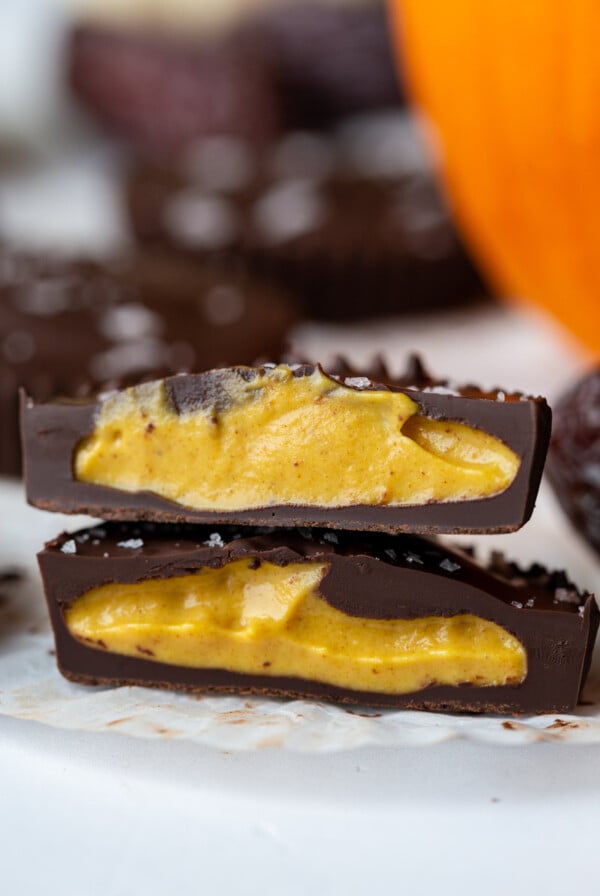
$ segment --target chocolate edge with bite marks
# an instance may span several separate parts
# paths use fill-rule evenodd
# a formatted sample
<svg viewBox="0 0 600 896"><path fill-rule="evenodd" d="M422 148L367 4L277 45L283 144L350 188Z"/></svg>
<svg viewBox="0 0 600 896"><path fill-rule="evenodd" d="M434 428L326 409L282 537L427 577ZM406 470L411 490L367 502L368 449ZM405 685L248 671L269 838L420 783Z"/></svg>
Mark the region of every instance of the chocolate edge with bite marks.
<svg viewBox="0 0 600 896"><path fill-rule="evenodd" d="M312 526L390 532L453 533L502 532L515 531L531 517L540 482L550 435L551 410L543 399L509 395L502 401L493 398L495 393L478 392L470 386L464 392L435 391L435 385L415 390L403 384L369 382L367 387L405 392L420 405L420 412L433 419L454 420L483 430L505 442L521 458L516 478L506 490L494 496L463 501L394 506L357 505L332 508L302 505L274 505L238 511L200 511L184 507L148 491L128 492L116 488L80 482L73 478L72 459L77 445L92 431L99 404L95 402L63 402L35 404L21 393L21 418L25 476L28 502L44 509L69 513L84 513L108 519L255 525ZM180 413L222 398L224 379L236 374L246 379L256 376L260 368L234 367L164 379L170 401ZM295 375L310 375L318 365L308 364L296 367ZM426 375L421 367L412 371L420 377ZM337 383L336 375L324 374Z"/></svg>
<svg viewBox="0 0 600 896"><path fill-rule="evenodd" d="M211 527L149 527L106 523L97 549L83 542L72 555L60 551L66 540L81 537L81 532L64 535L47 545L38 556L55 635L59 667L68 678L85 683L138 684L199 692L233 692L288 697L311 697L345 703L403 708L474 712L523 713L571 711L576 703L588 669L600 615L592 594L579 593L565 578L534 567L525 571L509 564L503 568L492 561L489 571L476 565L468 555L413 537L340 533L335 546L316 530L303 538L300 533L279 531L224 533L230 540L217 547L206 546ZM191 574L202 567L216 567L244 558L284 565L293 562L328 562L330 567L318 590L327 602L349 615L384 619L471 613L495 622L513 633L527 649L528 675L522 684L478 688L471 685L433 686L403 696L357 691L298 678L249 675L216 669L195 669L119 655L86 646L72 636L64 623L63 607L88 589L114 581L133 582ZM131 534L143 537L141 550L120 549L118 541ZM175 540L195 529L200 546L182 544ZM440 558L447 558L460 568L449 572L440 572ZM567 601L558 600L557 586L563 583L569 592ZM396 557L391 560L385 545L396 544ZM533 597L534 606L528 609L526 601ZM445 597L440 602L440 583Z"/></svg>

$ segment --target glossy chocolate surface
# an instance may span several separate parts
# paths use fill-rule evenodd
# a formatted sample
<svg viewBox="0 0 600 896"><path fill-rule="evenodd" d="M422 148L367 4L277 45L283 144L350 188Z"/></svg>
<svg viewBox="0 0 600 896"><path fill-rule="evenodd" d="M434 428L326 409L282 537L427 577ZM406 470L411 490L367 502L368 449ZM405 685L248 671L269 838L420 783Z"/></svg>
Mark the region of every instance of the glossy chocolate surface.
<svg viewBox="0 0 600 896"><path fill-rule="evenodd" d="M85 513L105 519L291 526L316 526L369 531L436 533L511 531L524 524L532 512L542 472L550 431L550 411L544 400L499 392L483 393L475 387L455 388L432 381L418 364L410 367L405 376L392 382L374 383L370 378L345 375L343 364L335 375L351 388L404 390L420 407L420 413L435 419L455 420L483 430L505 442L522 460L516 478L506 490L494 496L481 499L419 505L366 505L335 507L319 507L299 505L277 505L238 511L203 511L188 509L149 492L135 493L76 481L71 463L77 446L92 430L99 406L94 400L38 402L22 397L22 429L28 502L44 509L69 513ZM201 408L218 395L223 370L166 379L166 389L175 410ZM315 368L311 365L297 365L295 376L309 375ZM254 375L255 368L233 369L246 378Z"/></svg>
<svg viewBox="0 0 600 896"><path fill-rule="evenodd" d="M73 534L63 534L38 554L56 641L58 663L62 673L73 680L93 684L137 684L198 692L215 691L316 698L351 703L446 711L513 713L563 712L574 709L586 676L600 616L593 596L578 591L562 573L550 573L538 565L523 570L496 554L487 568L478 566L469 552L453 550L419 537L309 530L252 529L227 527L108 523ZM380 619L407 619L425 616L452 616L467 612L491 621L510 631L526 648L528 667L526 679L518 685L477 688L471 685L435 686L403 696L357 692L302 679L237 674L221 669L199 670L113 654L86 646L74 638L66 628L63 611L74 599L94 587L115 582L130 583L192 574L203 567L217 567L245 558L283 566L304 561L330 564L318 591L334 607L351 616Z"/></svg>

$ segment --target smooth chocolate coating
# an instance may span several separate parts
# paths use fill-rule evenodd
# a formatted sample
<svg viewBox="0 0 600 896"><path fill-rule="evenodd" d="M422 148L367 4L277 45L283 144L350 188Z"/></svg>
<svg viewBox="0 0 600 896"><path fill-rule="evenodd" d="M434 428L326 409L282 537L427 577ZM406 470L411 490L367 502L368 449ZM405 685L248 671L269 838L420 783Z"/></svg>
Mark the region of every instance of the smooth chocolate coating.
<svg viewBox="0 0 600 896"><path fill-rule="evenodd" d="M63 534L38 554L55 636L59 668L68 679L93 684L137 684L198 692L213 691L303 697L403 708L475 712L514 713L567 712L575 707L588 670L600 615L593 595L578 592L563 573L550 573L538 565L524 570L496 555L488 568L478 566L468 552L449 549L419 537L309 530L252 529L248 528L109 523L73 534ZM351 616L378 619L400 619L468 613L496 623L512 633L526 649L528 672L522 684L478 688L472 685L436 686L400 696L354 691L303 679L238 674L221 669L200 670L113 654L84 645L69 633L62 612L73 600L90 589L110 583L132 583L192 574L203 567L217 568L241 558L283 566L304 561L330 564L318 591L335 608Z"/></svg>
<svg viewBox="0 0 600 896"><path fill-rule="evenodd" d="M46 400L54 395L75 396L95 392L105 385L133 381L150 374L157 376L233 362L252 363L259 354L277 352L287 331L297 317L294 306L281 291L250 278L154 253L140 253L135 257L103 263L88 260L30 256L3 250L0 257L0 473L18 474L21 465L18 432L18 389L21 385L36 400Z"/></svg>
<svg viewBox="0 0 600 896"><path fill-rule="evenodd" d="M474 386L457 391L441 385L412 388L394 383L374 383L366 378L350 378L350 388L387 389L406 392L420 407L420 413L433 419L452 420L480 429L504 441L520 458L520 468L510 487L493 497L464 501L401 506L371 505L324 507L297 505L274 505L239 511L205 511L188 509L149 492L132 492L76 481L73 471L73 455L81 440L91 433L100 404L92 400L37 403L22 395L22 430L28 502L44 509L69 513L85 513L105 519L224 524L295 526L320 526L356 530L432 533L489 532L513 531L523 525L531 515L540 481L550 433L551 413L544 399L478 391ZM169 378L164 382L174 407L190 411L218 398L222 376L254 376L252 368L235 368ZM298 365L296 376L311 375L314 365ZM420 377L425 373L416 369L409 371Z"/></svg>

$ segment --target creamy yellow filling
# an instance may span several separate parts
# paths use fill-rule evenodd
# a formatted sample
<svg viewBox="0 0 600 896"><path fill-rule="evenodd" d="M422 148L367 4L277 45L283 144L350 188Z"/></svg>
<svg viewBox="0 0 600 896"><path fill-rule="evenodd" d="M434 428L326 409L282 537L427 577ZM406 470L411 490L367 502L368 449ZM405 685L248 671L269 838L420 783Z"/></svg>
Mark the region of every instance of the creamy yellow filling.
<svg viewBox="0 0 600 896"><path fill-rule="evenodd" d="M76 479L133 492L148 490L191 509L234 510L278 504L324 506L421 504L433 501L465 500L493 495L506 489L515 478L519 464L518 456L500 440L482 431L458 423L432 420L417 414L418 405L404 393L352 389L334 382L317 370L310 376L297 377L284 364L248 382L232 375L225 407L209 407L178 414L168 401L164 384L158 382L132 388L104 400L92 434L79 444L73 461Z"/></svg>
<svg viewBox="0 0 600 896"><path fill-rule="evenodd" d="M401 694L420 690L428 686L470 684L481 687L522 683L527 673L526 651L513 635L493 622L471 615L392 620L371 619L348 616L328 604L316 591L328 568L325 564L301 563L280 567L265 562L256 568L247 560L238 560L218 569L203 569L195 574L131 584L109 584L94 589L77 598L65 611L66 626L76 638L93 647L114 653L192 668L218 668L241 673L304 678L360 691Z"/></svg>

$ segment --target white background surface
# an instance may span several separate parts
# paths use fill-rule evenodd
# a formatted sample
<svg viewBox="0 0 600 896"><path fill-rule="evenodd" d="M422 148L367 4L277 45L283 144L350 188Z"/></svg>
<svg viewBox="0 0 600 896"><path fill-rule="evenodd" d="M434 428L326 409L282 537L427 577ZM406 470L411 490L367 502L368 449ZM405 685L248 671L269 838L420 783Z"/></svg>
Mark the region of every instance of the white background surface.
<svg viewBox="0 0 600 896"><path fill-rule="evenodd" d="M82 735L1 719L0 826L3 893L58 893L64 896L128 896L133 893L180 894L429 894L505 896L533 892L554 894L595 892L600 788L600 752L597 748L542 745L502 749L455 742L425 749L367 750L321 757L270 751L229 755L179 742L141 742L110 735Z"/></svg>

